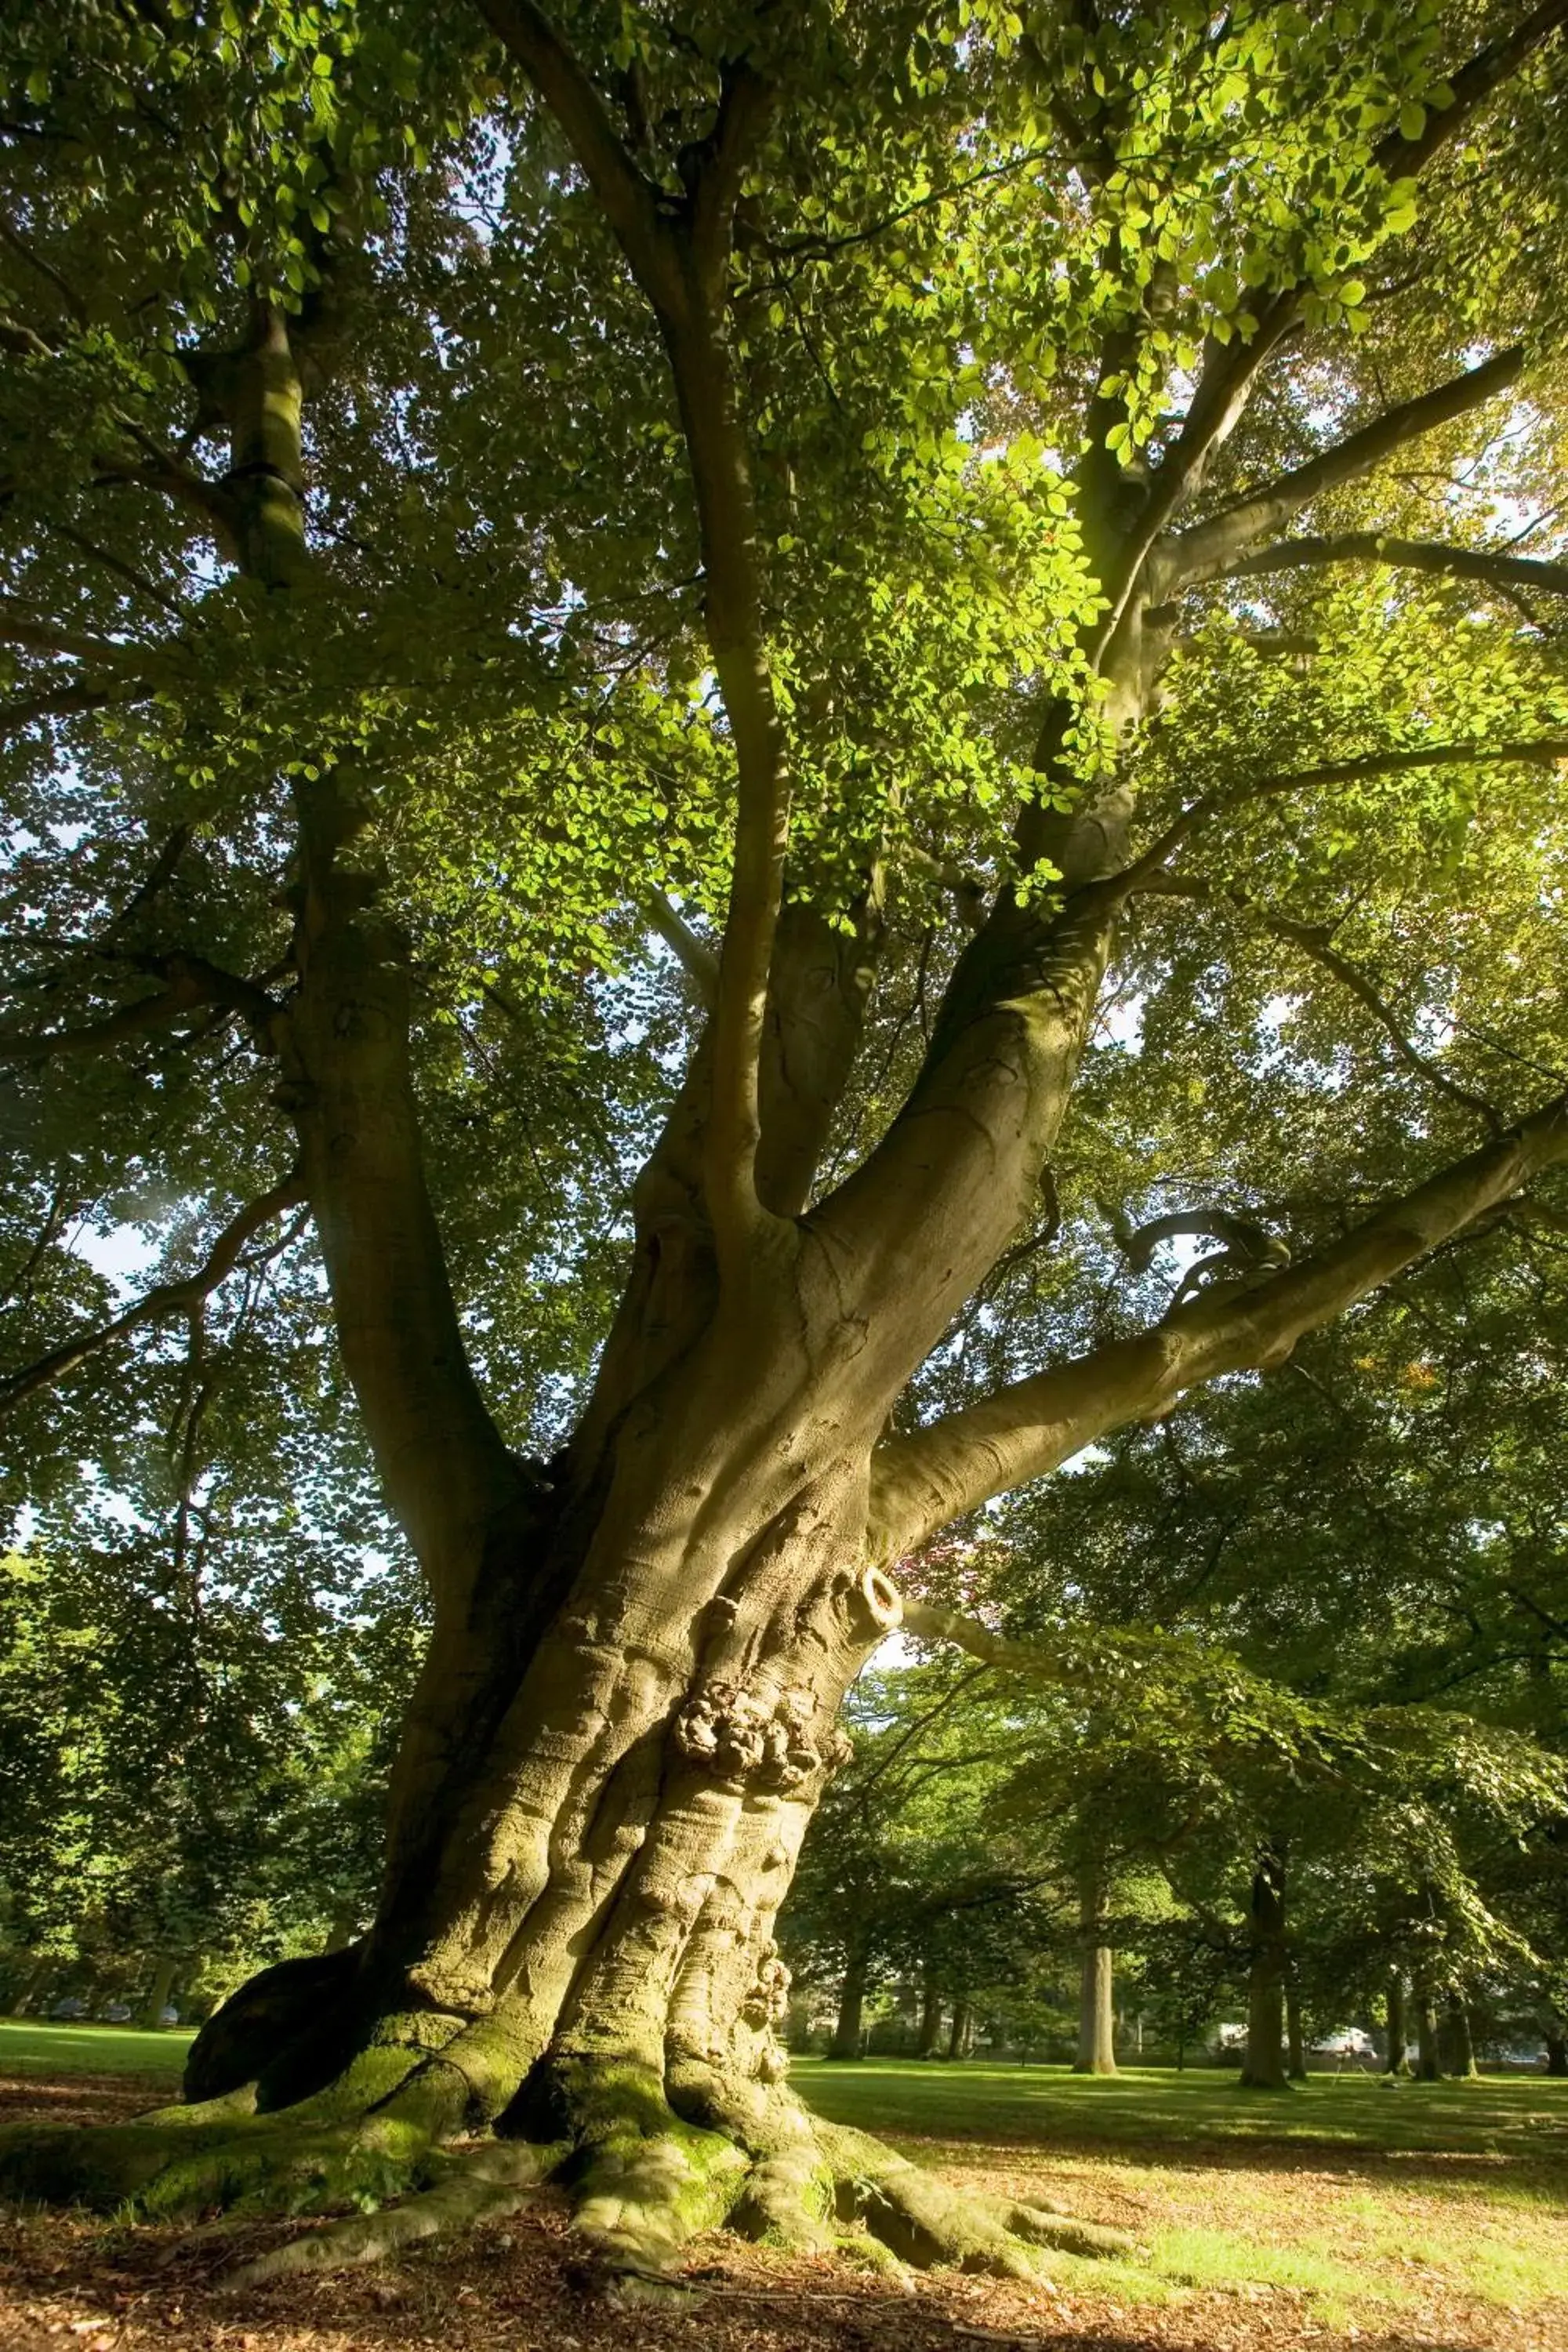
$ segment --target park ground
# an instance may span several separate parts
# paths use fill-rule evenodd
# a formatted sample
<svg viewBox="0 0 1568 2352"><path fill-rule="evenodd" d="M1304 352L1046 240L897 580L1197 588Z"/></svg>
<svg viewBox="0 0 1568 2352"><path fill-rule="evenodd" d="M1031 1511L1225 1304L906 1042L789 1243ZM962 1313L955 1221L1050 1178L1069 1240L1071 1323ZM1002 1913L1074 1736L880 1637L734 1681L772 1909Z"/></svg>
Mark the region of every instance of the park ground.
<svg viewBox="0 0 1568 2352"><path fill-rule="evenodd" d="M877 2130L944 2176L1122 2226L1139 2242L1138 2258L1110 2265L1057 2256L1038 2290L935 2273L906 2281L847 2260L793 2261L716 2237L693 2245L687 2268L704 2298L683 2308L614 2312L582 2296L561 2214L548 2207L382 2269L226 2296L217 2282L227 2264L303 2223L273 2221L154 2228L79 2215L14 2213L0 2218L0 2347L12 2352L902 2352L1034 2345L1087 2352L1562 2352L1568 2344L1568 2084L1531 2078L1385 2088L1368 2077L1320 2078L1285 2096L1240 2093L1228 2074L1140 2071L1100 2082L1049 2069L868 2061L852 2068L801 2063L799 2087L825 2115ZM0 2121L120 2119L170 2094L184 2036L0 2023Z"/></svg>

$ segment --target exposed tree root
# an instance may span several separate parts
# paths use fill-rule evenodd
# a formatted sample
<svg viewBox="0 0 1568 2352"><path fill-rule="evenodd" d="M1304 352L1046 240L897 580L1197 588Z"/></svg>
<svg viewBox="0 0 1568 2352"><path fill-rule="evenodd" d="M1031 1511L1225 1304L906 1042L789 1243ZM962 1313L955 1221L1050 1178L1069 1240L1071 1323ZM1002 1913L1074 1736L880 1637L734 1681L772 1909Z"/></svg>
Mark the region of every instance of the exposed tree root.
<svg viewBox="0 0 1568 2352"><path fill-rule="evenodd" d="M865 2134L818 2121L784 2087L689 2066L672 2077L673 2106L661 2074L643 2063L574 2056L542 2066L501 2124L521 2135L451 2147L475 2126L465 2075L440 2054L367 2051L329 2091L275 2114L256 2114L247 2091L107 2129L19 2133L0 2145L0 2190L15 2195L130 2209L163 2217L207 2211L352 2212L248 2262L226 2283L234 2288L377 2262L406 2246L520 2210L546 2181L566 2191L592 2283L618 2300L690 2294L678 2265L693 2236L725 2224L788 2250L842 2251L904 2283L906 2266L949 2265L1026 2280L1038 2278L1040 2249L1110 2256L1132 2250L1123 2234L1068 2217L952 2189Z"/></svg>
<svg viewBox="0 0 1568 2352"><path fill-rule="evenodd" d="M1026 2279L1040 2275L1033 2249L1047 2249L1101 2258L1131 2254L1134 2243L1125 2233L1011 2201L953 2189L869 2136L842 2126L817 2125L816 2132L839 2185L839 2212L858 2215L900 2259L921 2268L947 2264L969 2271Z"/></svg>
<svg viewBox="0 0 1568 2352"><path fill-rule="evenodd" d="M446 2175L432 2188L372 2213L354 2215L289 2242L230 2273L223 2283L231 2292L314 2271L333 2271L380 2262L412 2243L512 2214L530 2200L549 2164L549 2153L522 2144L493 2142L450 2160Z"/></svg>

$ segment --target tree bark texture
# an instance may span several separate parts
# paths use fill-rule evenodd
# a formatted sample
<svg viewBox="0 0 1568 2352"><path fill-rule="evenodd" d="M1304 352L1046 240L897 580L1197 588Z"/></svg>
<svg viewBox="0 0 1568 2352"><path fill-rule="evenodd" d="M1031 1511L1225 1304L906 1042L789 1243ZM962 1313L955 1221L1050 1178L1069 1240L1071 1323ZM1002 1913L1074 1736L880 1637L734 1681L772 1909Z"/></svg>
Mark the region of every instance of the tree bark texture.
<svg viewBox="0 0 1568 2352"><path fill-rule="evenodd" d="M1284 2049L1285 2000L1288 1963L1285 1909L1285 1870L1282 1853L1270 1846L1261 1852L1250 1885L1247 2051L1240 2083L1244 2087L1279 2091L1287 2087Z"/></svg>
<svg viewBox="0 0 1568 2352"><path fill-rule="evenodd" d="M1205 811L1134 860L1131 784L1114 761L1085 797L1062 752L1080 709L1082 679L1041 690L1034 766L1064 788L1019 810L1020 871L1048 856L1059 885L1029 898L1005 877L957 960L908 1098L862 1163L821 1198L816 1173L859 1037L881 927L874 871L840 927L784 891L791 800L785 726L773 688L747 427L726 315L736 205L773 101L746 59L726 59L710 136L684 149L679 199L626 147L605 94L534 0L480 0L521 90L549 111L658 325L683 430L708 645L733 766L730 901L701 1039L633 1198L634 1241L624 1293L577 1432L542 1472L509 1454L471 1369L425 1174L409 1039L414 978L365 851L376 782L344 765L303 770L294 795L292 992L251 992L254 1034L279 1068L274 1101L291 1121L345 1365L388 1499L426 1579L434 1624L394 1772L384 1874L374 1924L356 1942L265 1971L213 2018L193 2048L175 2158L153 2128L87 2149L92 2195L184 2209L236 2192L235 2126L248 2114L255 2163L299 2168L323 2192L382 2193L389 2164L419 2193L405 2208L302 2241L298 2263L363 2258L458 2210L494 2210L525 2193L525 2165L488 2149L462 2191L429 2152L495 2126L574 2184L582 2225L644 2270L694 2228L725 2218L819 2243L838 2193L854 2185L889 2244L1008 2269L1042 2216L954 2213L910 2167L807 2117L779 2084L784 1979L772 1933L813 1808L845 1748L835 1720L847 1685L900 1616L897 1564L950 1521L1219 1375L1280 1364L1298 1341L1568 1157L1568 1104L1550 1102L1292 1266L1184 1300L1160 1319L920 1428L885 1434L898 1398L1037 1207L1123 908ZM1092 398L1077 507L1102 607L1079 641L1112 734L1146 716L1171 636L1162 614L1184 587L1260 556L1302 507L1513 382L1521 356L1507 352L1420 396L1184 531L1174 525L1296 313L1285 289L1249 346L1213 352L1157 479L1135 485ZM302 319L252 298L238 348L199 354L229 444L219 548L257 589L288 599L318 563L306 527ZM1279 2085L1286 1960L1283 1859L1266 1850L1253 1881L1247 2082ZM25 2193L82 2192L57 2151L29 2147L12 2169ZM1089 2063L1109 2060L1110 1952L1092 1942Z"/></svg>
<svg viewBox="0 0 1568 2352"><path fill-rule="evenodd" d="M1442 2080L1442 2071L1439 2056L1437 2011L1435 1996L1426 1989L1418 1986L1415 1997L1417 2055L1415 2072L1416 2081L1433 2083Z"/></svg>

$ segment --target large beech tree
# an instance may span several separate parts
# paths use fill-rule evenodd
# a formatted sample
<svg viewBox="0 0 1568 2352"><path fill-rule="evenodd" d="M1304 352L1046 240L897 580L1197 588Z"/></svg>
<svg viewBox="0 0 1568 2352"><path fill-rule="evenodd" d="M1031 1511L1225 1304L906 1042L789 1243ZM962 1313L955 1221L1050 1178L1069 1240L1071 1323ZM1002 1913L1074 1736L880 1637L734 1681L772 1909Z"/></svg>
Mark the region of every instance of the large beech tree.
<svg viewBox="0 0 1568 2352"><path fill-rule="evenodd" d="M839 1739L845 1685L900 1617L900 1563L944 1527L1202 1383L1280 1364L1297 1339L1545 1181L1568 1154L1561 1078L1561 596L1563 4L1370 5L605 5L54 0L3 33L5 411L8 1026L14 1491L58 1492L68 1459L114 1460L116 1410L167 1423L172 1512L188 1534L214 1492L214 1387L244 1448L233 1328L275 1318L279 1373L332 1333L389 1511L424 1573L432 1630L395 1768L378 1916L361 1942L257 1980L198 2042L178 2117L10 2148L6 2180L175 2208L279 2182L405 2199L268 2259L348 2261L565 2178L605 2258L646 2273L718 2218L819 2243L847 2198L900 2249L1019 2267L1051 2218L949 2199L915 2168L808 2117L780 2079L773 1920ZM130 1220L164 1250L144 1293L112 1297L72 1237ZM1163 1239L1215 1241L1180 1286L1156 1280Z"/></svg>

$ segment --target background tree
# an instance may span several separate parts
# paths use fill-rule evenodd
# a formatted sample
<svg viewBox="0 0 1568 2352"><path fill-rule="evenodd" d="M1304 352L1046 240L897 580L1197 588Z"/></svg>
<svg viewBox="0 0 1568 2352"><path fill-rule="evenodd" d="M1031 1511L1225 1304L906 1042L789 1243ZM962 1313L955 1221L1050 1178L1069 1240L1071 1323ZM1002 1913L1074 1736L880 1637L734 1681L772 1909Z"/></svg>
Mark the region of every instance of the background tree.
<svg viewBox="0 0 1568 2352"><path fill-rule="evenodd" d="M947 1524L1206 1382L1268 1365L1419 1259L1543 1186L1567 1154L1554 892L1568 712L1552 630L1562 242L1560 6L1105 11L952 6L633 8L235 9L197 1L178 16L61 5L5 30L8 743L12 1257L24 1307L5 1402L37 1481L115 1445L110 1371L127 1356L199 1394L209 1312L260 1280L309 1345L335 1338L387 1505L425 1578L433 1630L395 1768L382 1893L366 1937L237 1997L193 2059L194 2124L10 2154L7 2179L179 2205L284 2172L321 2191L431 2180L444 2143L504 2120L510 2141L410 2204L300 2242L283 2262L349 2260L524 2189L530 2145L569 2154L579 2222L608 2261L658 2268L691 2228L729 2215L816 2243L840 2181L908 2248L1016 2267L1037 2216L950 2201L910 2168L812 2123L777 2080L773 1917L841 1738L842 1691L899 1615L896 1563ZM113 1313L69 1247L77 1223L115 1223L140 1185L174 1204L147 1291ZM1176 1230L1220 1242L1172 1293L1153 1253ZM1132 1239L1131 1279L1108 1285L1106 1228Z"/></svg>

